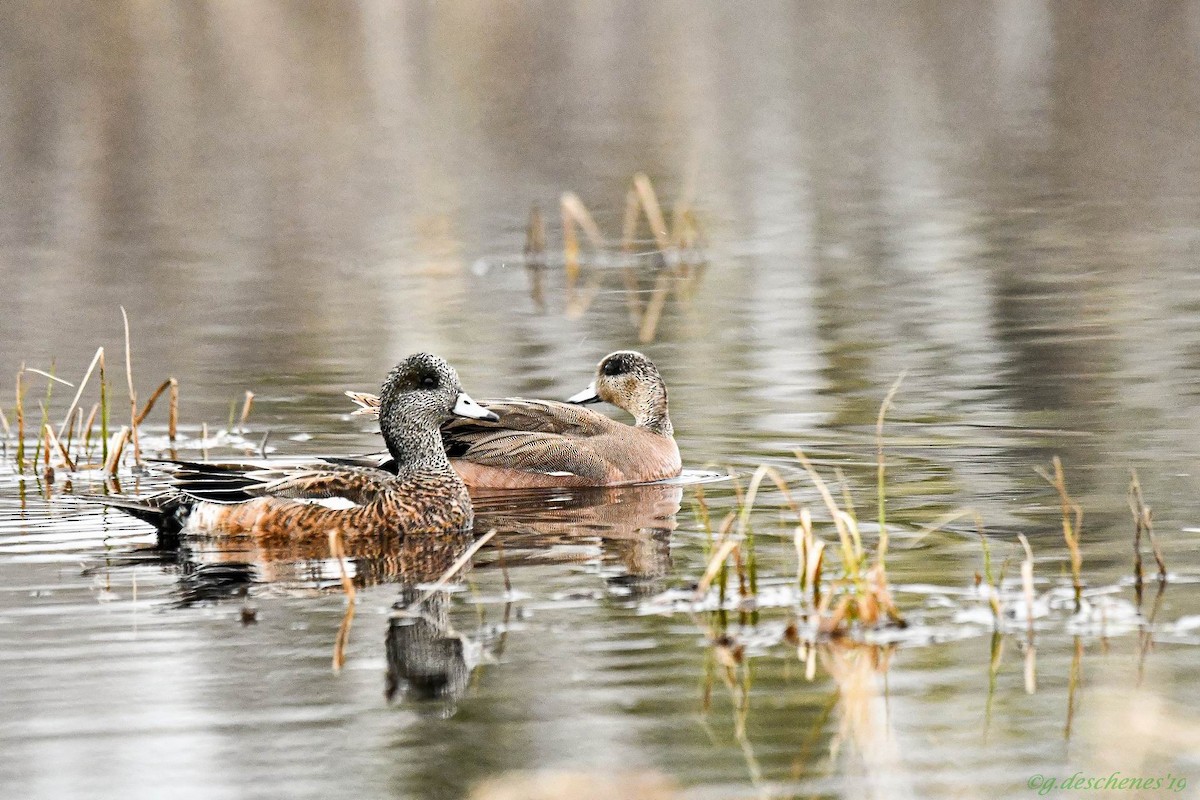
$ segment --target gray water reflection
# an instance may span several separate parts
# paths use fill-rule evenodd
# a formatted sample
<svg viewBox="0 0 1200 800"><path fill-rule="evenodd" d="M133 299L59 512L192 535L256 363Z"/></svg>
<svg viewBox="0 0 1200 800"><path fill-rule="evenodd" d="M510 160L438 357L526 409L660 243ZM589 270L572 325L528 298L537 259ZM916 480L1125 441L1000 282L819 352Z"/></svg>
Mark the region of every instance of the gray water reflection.
<svg viewBox="0 0 1200 800"><path fill-rule="evenodd" d="M120 395L121 304L130 312L136 385L142 397L169 374L181 379L184 430L224 426L231 401L254 389L253 442L269 429L274 456L369 451L376 436L346 414L344 388L370 390L401 354L429 348L452 361L475 396L573 394L604 352L639 345L662 367L687 465L794 467L790 451L802 446L826 472L841 466L869 514L878 403L898 372L908 371L888 426L889 520L902 544L889 562L896 583L964 589L981 565L971 523L919 537L919 527L962 505L981 511L1000 559L1016 558L1013 533L1031 537L1044 587L1062 572L1056 500L1031 469L1060 454L1084 517L1089 583L1129 591L1128 468L1137 467L1173 572L1149 651L1133 635L1085 636L1079 711L1064 737L1075 642L1063 623L1040 635L1038 694L1025 695L1020 645L1009 637L997 667L987 636L896 649L886 672L842 670L828 652L811 682L768 612L750 656L749 714L741 723L719 678L707 713L700 695L712 649L693 619L639 613L644 596L693 583L704 570L706 539L693 495L647 504L548 502L542 509L480 505L509 535L483 551L437 618L481 647L480 661L456 687L449 717L412 698L385 703L389 618L405 576L367 557L346 670L330 674L330 652L344 609L324 559L196 550L195 569L144 552L154 538L136 522L43 499L44 486L0 472L1 784L35 796L463 796L480 780L527 769L665 772L690 796L1026 796L1031 773L1195 773L1194 657L1197 414L1200 208L1200 12L1193 2L1098 8L1092 3L1001 0L971 4L914 1L895 4L790 3L430 4L25 4L8 8L0 32L0 368L11 377L22 361L75 379L102 343ZM707 268L688 299L670 295L652 343L637 343L617 271L607 271L587 313L567 315L557 196L576 191L615 242L632 173L651 174L666 208L688 198L705 233ZM763 581L789 582L796 571L791 522L769 495L754 520ZM519 256L531 203L552 219L544 311L533 301ZM194 574L254 565L250 595L177 607ZM887 745L853 757L841 724L872 719ZM899 592L910 616L946 614L936 592ZM731 486L705 490L717 520L734 505ZM847 706L841 676L868 690L864 707ZM1101 731L1132 732L1117 753ZM242 626L242 603L256 607L258 624Z"/></svg>

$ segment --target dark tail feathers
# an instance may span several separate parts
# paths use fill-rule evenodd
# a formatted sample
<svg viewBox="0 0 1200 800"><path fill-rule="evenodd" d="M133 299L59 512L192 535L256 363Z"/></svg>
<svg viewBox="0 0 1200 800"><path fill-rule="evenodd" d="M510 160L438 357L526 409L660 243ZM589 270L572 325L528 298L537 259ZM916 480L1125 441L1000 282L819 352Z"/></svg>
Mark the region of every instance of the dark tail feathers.
<svg viewBox="0 0 1200 800"><path fill-rule="evenodd" d="M96 496L89 498L104 505L116 508L154 526L163 534L172 535L178 534L184 526L188 513L196 501L178 492L165 492L153 496L137 498L116 495L108 496Z"/></svg>

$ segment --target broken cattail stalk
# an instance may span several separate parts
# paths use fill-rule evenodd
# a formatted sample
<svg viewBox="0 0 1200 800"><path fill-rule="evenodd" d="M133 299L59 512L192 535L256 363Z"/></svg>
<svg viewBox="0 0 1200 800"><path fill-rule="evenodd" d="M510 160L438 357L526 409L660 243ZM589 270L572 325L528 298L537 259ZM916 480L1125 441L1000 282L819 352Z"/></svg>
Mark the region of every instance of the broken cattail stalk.
<svg viewBox="0 0 1200 800"><path fill-rule="evenodd" d="M245 397L240 417L238 429L239 434L244 434L246 424L252 408L255 395L252 391L246 390Z"/></svg>
<svg viewBox="0 0 1200 800"><path fill-rule="evenodd" d="M208 429L206 421L201 423L201 439L200 443L202 458L206 462L208 459L208 451L207 447L208 439Z"/></svg>
<svg viewBox="0 0 1200 800"><path fill-rule="evenodd" d="M72 415L75 410L91 376L97 365L103 358L104 347L99 347L93 357L77 389L77 391L68 409L58 433L59 438L62 438L67 425L70 423Z"/></svg>
<svg viewBox="0 0 1200 800"><path fill-rule="evenodd" d="M141 465L140 442L138 427L139 423L137 405L137 396L134 386L132 375L130 332L128 317L125 309L122 305L121 310L123 318L125 349L126 373L130 404L131 433L135 464Z"/></svg>
<svg viewBox="0 0 1200 800"><path fill-rule="evenodd" d="M105 474L110 475L116 474L123 451L130 439L130 429L126 426L122 426L121 430L114 437L114 444L108 448L108 457L104 464L103 470Z"/></svg>
<svg viewBox="0 0 1200 800"><path fill-rule="evenodd" d="M140 412L136 414L134 421L136 425L141 425L153 408L156 402L162 394L170 388L175 381L175 378L169 378L161 383L154 391L148 399Z"/></svg>

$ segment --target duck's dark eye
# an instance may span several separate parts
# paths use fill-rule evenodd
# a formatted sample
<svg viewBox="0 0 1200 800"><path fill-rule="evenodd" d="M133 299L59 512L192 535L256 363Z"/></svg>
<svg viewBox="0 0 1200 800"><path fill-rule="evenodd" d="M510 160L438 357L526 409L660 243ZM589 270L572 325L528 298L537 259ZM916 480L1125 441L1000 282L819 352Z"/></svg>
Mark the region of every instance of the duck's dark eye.
<svg viewBox="0 0 1200 800"><path fill-rule="evenodd" d="M620 359L612 359L604 364L603 373L607 376L613 376L621 374L624 370L624 365Z"/></svg>
<svg viewBox="0 0 1200 800"><path fill-rule="evenodd" d="M422 388L434 389L438 387L438 381L436 377L432 376L426 376L421 379Z"/></svg>

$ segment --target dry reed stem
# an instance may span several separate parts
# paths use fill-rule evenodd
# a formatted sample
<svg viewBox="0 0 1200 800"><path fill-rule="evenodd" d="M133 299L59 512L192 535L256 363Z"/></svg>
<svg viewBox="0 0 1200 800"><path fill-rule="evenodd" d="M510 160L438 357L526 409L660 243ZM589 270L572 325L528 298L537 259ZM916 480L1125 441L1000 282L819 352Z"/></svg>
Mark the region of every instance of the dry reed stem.
<svg viewBox="0 0 1200 800"><path fill-rule="evenodd" d="M109 438L108 433L109 409L107 399L107 384L105 371L106 365L106 356L100 347L99 372L99 398L101 434L101 451L102 461L106 463L108 459L108 444Z"/></svg>
<svg viewBox="0 0 1200 800"><path fill-rule="evenodd" d="M1028 541L1024 534L1018 533L1018 538L1025 552L1026 557L1021 564L1021 573L1023 594L1026 605L1027 617L1027 628L1028 636L1032 641L1034 625L1034 593L1033 570L1033 553Z"/></svg>
<svg viewBox="0 0 1200 800"><path fill-rule="evenodd" d="M1131 481L1128 502L1135 524L1134 552L1135 556L1135 577L1139 590L1143 580L1143 573L1141 551L1141 537L1144 532L1150 542L1158 570L1158 579L1161 583L1167 581L1167 572L1163 556L1153 529L1151 509L1144 502L1139 479L1136 470L1131 470Z"/></svg>
<svg viewBox="0 0 1200 800"><path fill-rule="evenodd" d="M1027 644L1024 665L1024 678L1026 693L1031 695L1036 693L1036 648L1034 644L1034 595L1033 572L1033 557L1032 550L1026 537L1019 533L1018 537L1026 555L1021 565L1022 584L1027 614Z"/></svg>
<svg viewBox="0 0 1200 800"><path fill-rule="evenodd" d="M561 197L561 201L564 212L575 220L588 238L593 248L597 250L602 250L607 246L600 230L589 211L579 197L574 192L566 192Z"/></svg>
<svg viewBox="0 0 1200 800"><path fill-rule="evenodd" d="M11 433L9 421L2 408L0 408L0 427L3 427L5 438L9 437Z"/></svg>
<svg viewBox="0 0 1200 800"><path fill-rule="evenodd" d="M239 420L238 429L238 434L244 434L246 424L252 408L255 396L252 391L246 390L245 395L244 402Z"/></svg>
<svg viewBox="0 0 1200 800"><path fill-rule="evenodd" d="M77 407L74 412L72 419L66 430L67 434L65 445L68 453L72 450L77 430L82 436L81 422L82 424L82 408Z"/></svg>
<svg viewBox="0 0 1200 800"><path fill-rule="evenodd" d="M858 576L864 557L861 539L852 538L851 531L847 526L846 521L849 517L840 510L828 488L807 457L801 450L793 451L821 496L834 522L842 548L845 568L850 575Z"/></svg>
<svg viewBox="0 0 1200 800"><path fill-rule="evenodd" d="M633 179L634 187L637 192L643 209L658 247L664 254L671 249L671 243L669 237L669 231L650 178L644 173L638 172Z"/></svg>
<svg viewBox="0 0 1200 800"><path fill-rule="evenodd" d="M799 513L800 510L792 498L788 490L786 482L777 469L764 463L758 467L752 477L747 490L745 501L741 503L738 521L738 535L745 537L747 533L749 517L755 503L759 487L764 477L770 477L776 486L784 496L786 502L794 512Z"/></svg>
<svg viewBox="0 0 1200 800"><path fill-rule="evenodd" d="M70 455L67 447L58 439L53 430L52 426L47 423L44 427L44 432L47 442L47 461L49 458L49 451L51 446L58 450L67 469L72 472L76 471L76 466Z"/></svg>
<svg viewBox="0 0 1200 800"><path fill-rule="evenodd" d="M801 510L800 523L796 530L795 541L798 557L798 576L801 592L811 590L813 607L819 606L821 600L820 591L820 581L825 543L815 537L812 526L811 515L807 507Z"/></svg>
<svg viewBox="0 0 1200 800"><path fill-rule="evenodd" d="M622 226L621 250L625 257L622 267L622 277L626 294L626 301L631 324L637 327L642 316L641 301L638 295L639 283L637 275L632 263L639 217L640 205L637 191L632 188L627 191L625 209Z"/></svg>
<svg viewBox="0 0 1200 800"><path fill-rule="evenodd" d="M94 423L100 407L98 401L91 408L82 432L83 440L83 447L90 450L90 442Z"/></svg>
<svg viewBox="0 0 1200 800"><path fill-rule="evenodd" d="M524 249L525 266L530 279L531 298L539 311L543 311L546 306L543 274L545 266L546 232L545 223L537 203L531 206Z"/></svg>
<svg viewBox="0 0 1200 800"><path fill-rule="evenodd" d="M200 442L202 458L206 462L208 459L208 451L207 447L208 435L208 427L206 422L202 422L201 427L201 440Z"/></svg>
<svg viewBox="0 0 1200 800"><path fill-rule="evenodd" d="M116 474L123 451L129 442L130 436L130 430L128 426L122 426L119 433L114 435L115 445L109 448L108 457L104 465L103 470L105 474L112 475Z"/></svg>
<svg viewBox="0 0 1200 800"><path fill-rule="evenodd" d="M1035 469L1059 494L1062 510L1062 525L1064 539L1069 550L1075 598L1076 612L1082 607L1082 583L1081 579L1082 557L1080 547L1080 537L1083 514L1083 509L1068 495L1061 460L1055 455L1052 460L1054 471L1053 477L1040 467Z"/></svg>
<svg viewBox="0 0 1200 800"><path fill-rule="evenodd" d="M175 380L174 378L169 378L161 383L154 391L148 399L140 412L136 416L135 423L140 426L153 408L156 402L162 394L170 388Z"/></svg>
<svg viewBox="0 0 1200 800"><path fill-rule="evenodd" d="M700 601L711 585L713 580L724 565L730 554L740 546L741 540L737 538L726 538L720 545L710 559L705 571L694 592L694 601Z"/></svg>
<svg viewBox="0 0 1200 800"><path fill-rule="evenodd" d="M16 376L15 401L16 399L15 412L17 427L17 450L16 455L18 470L22 474L25 468L24 459L25 443L24 396L23 377L26 369L24 361L22 362Z"/></svg>
<svg viewBox="0 0 1200 800"><path fill-rule="evenodd" d="M168 417L168 435L170 444L174 446L177 436L178 414L178 403L179 397L178 382L173 376L170 380L170 387Z"/></svg>
<svg viewBox="0 0 1200 800"><path fill-rule="evenodd" d="M132 368L130 334L130 330L128 318L125 308L121 306L124 330L125 354L127 384L129 393L131 413L131 433L135 464L141 465L140 440L138 429L137 396L134 386L132 375Z"/></svg>
<svg viewBox="0 0 1200 800"><path fill-rule="evenodd" d="M673 278L669 271L663 271L656 277L655 286L647 303L642 319L638 334L639 342L648 343L654 341L658 324L668 296Z"/></svg>
<svg viewBox="0 0 1200 800"><path fill-rule="evenodd" d="M564 270L568 302L573 299L580 272L579 255L579 244L575 226L576 222L567 209L566 202L562 202L560 209L563 233Z"/></svg>
<svg viewBox="0 0 1200 800"><path fill-rule="evenodd" d="M97 365L103 354L103 347L99 347L93 357L77 389L77 391L64 417L63 422L59 429L58 434L60 438L62 437L67 425L69 424L73 413L77 407L83 393Z"/></svg>
<svg viewBox="0 0 1200 800"><path fill-rule="evenodd" d="M336 636L332 659L332 668L334 672L339 672L344 665L346 658L345 652L349 637L356 607L356 592L352 581L349 577L345 562L345 552L342 540L342 533L340 529L334 528L328 534L331 554L338 564L341 583L347 598L347 605Z"/></svg>
<svg viewBox="0 0 1200 800"><path fill-rule="evenodd" d="M46 378L51 381L65 385L71 388L75 388L74 384L57 377L51 373L35 368L27 367L25 371L33 373Z"/></svg>
<svg viewBox="0 0 1200 800"><path fill-rule="evenodd" d="M1076 697L1081 677L1081 669L1083 649L1082 637L1074 636L1074 651L1068 679L1068 700L1067 715L1064 730L1064 739L1070 741L1076 706Z"/></svg>
<svg viewBox="0 0 1200 800"><path fill-rule="evenodd" d="M453 576L459 572L482 547L496 535L498 529L491 529L468 547L450 567L440 576L438 580L425 591L416 601L405 606L405 610L421 605L444 586Z"/></svg>

